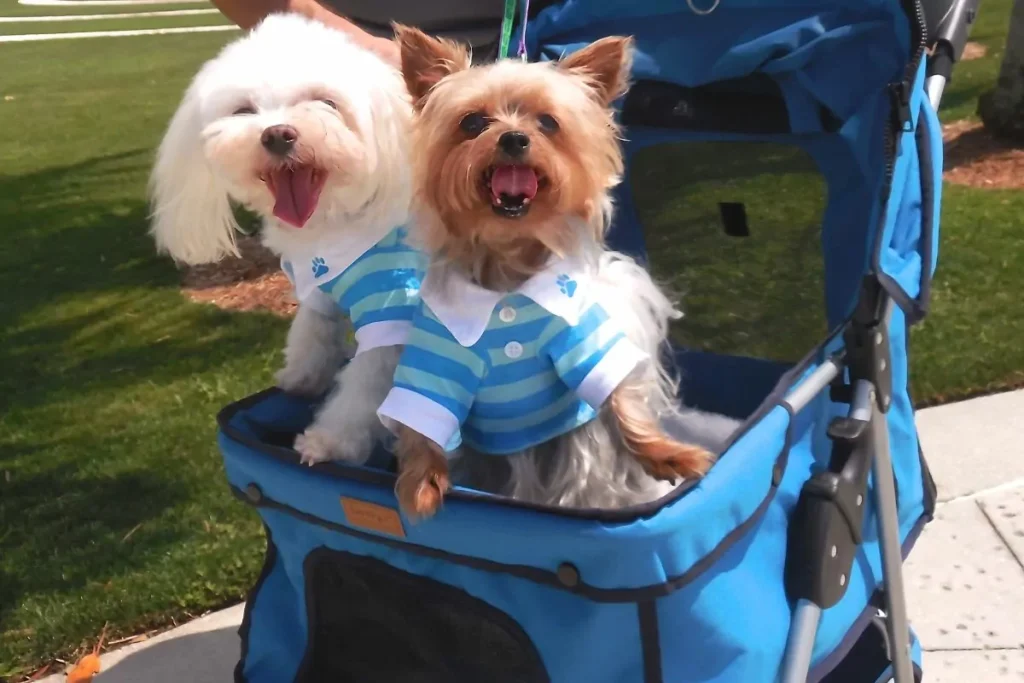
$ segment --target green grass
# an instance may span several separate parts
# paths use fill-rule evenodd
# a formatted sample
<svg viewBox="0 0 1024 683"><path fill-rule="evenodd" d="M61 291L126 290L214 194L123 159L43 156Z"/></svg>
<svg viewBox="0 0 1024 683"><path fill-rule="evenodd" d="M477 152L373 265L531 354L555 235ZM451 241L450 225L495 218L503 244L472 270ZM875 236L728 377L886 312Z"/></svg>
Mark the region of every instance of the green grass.
<svg viewBox="0 0 1024 683"><path fill-rule="evenodd" d="M4 242L0 264L0 436L0 679L72 651L109 621L114 632L122 634L241 598L258 568L262 543L257 517L228 496L215 439L214 413L228 402L269 384L284 340L285 322L266 315L234 315L187 302L178 291L178 276L167 259L156 257L146 230L145 184L155 145L189 77L231 34L2 45L0 61L21 66L0 72L0 92L15 99L0 99L0 126L19 131L0 146L0 218Z"/></svg>
<svg viewBox="0 0 1024 683"><path fill-rule="evenodd" d="M175 3L143 5L85 6L66 5L60 6L39 6L19 4L17 0L0 0L0 17L27 16L78 15L137 13L174 10L213 8L211 4L204 2Z"/></svg>
<svg viewBox="0 0 1024 683"><path fill-rule="evenodd" d="M128 30L155 29L183 27L221 25L230 24L223 15L219 14L174 16L170 17L150 17L115 19L96 21L68 21L37 23L0 23L0 35L19 35L33 33L43 34L75 32L90 32Z"/></svg>
<svg viewBox="0 0 1024 683"><path fill-rule="evenodd" d="M201 62L234 37L233 33L0 45L0 125L9 133L0 147L0 321L0 651L0 678L17 676L92 641L107 621L113 638L240 599L255 577L263 549L256 515L228 495L215 440L214 414L225 404L272 382L287 323L267 315L226 313L183 300L173 266L155 254L146 230L145 184L155 146L187 82ZM814 234L824 206L822 189L806 158L768 147L755 159L730 169L728 149L713 146L674 162L666 156L635 178L647 194L663 193L646 214L656 266L676 274L672 286L683 293L687 316L678 332L684 342L788 360L803 353L821 337L821 271ZM1024 193L945 187L942 247L930 317L913 332L912 386L919 401L930 402L1024 384L1024 347L1017 334L1024 315ZM987 58L959 65L942 114L946 122L972 115L976 96L994 81L1011 0L986 0L973 38L990 45ZM723 239L717 223L717 201L748 201L752 234L746 241ZM0 0L0 15L112 12L113 8L31 8ZM22 33L47 32L56 24L19 24ZM758 297L786 304L781 315L758 304ZM81 22L81 30L104 30L120 22ZM138 6L138 11L204 6Z"/></svg>

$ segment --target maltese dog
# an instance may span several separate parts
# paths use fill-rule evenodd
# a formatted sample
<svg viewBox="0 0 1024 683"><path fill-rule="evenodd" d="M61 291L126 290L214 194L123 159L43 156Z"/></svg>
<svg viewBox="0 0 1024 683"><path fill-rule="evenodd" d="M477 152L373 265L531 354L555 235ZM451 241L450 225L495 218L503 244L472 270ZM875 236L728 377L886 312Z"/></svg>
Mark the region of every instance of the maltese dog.
<svg viewBox="0 0 1024 683"><path fill-rule="evenodd" d="M666 434L661 421L678 411L675 383L659 359L675 308L638 263L603 246L611 210L610 190L619 182L624 166L611 104L626 91L631 62L632 40L616 37L604 38L554 63L525 63L510 59L472 68L464 48L413 29L397 26L403 73L416 110L412 126L414 239L431 255L418 312L395 374L395 384L378 412L398 436L399 477L396 489L402 509L413 519L434 515L452 481L539 504L591 508L615 508L657 499L672 489L674 479L702 477L714 460L709 450Z"/></svg>
<svg viewBox="0 0 1024 683"><path fill-rule="evenodd" d="M291 14L271 16L204 65L189 86L160 146L152 176L153 234L160 250L187 264L214 262L236 251L234 203L262 216L262 243L279 256L301 304L288 333L284 367L277 375L278 386L293 393L319 397L334 387L310 426L294 443L303 461L310 464L329 459L365 463L378 439L388 436L375 411L390 389L399 352L416 305L426 257L407 244L404 226L409 209L410 185L407 136L412 110L400 73L328 26ZM354 356L348 339L354 332Z"/></svg>

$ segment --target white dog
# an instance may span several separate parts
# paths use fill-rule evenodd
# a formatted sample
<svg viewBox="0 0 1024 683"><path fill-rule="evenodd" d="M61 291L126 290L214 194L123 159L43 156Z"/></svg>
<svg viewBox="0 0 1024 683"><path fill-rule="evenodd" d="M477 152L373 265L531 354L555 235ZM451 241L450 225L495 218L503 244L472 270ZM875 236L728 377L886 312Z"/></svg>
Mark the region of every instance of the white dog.
<svg viewBox="0 0 1024 683"><path fill-rule="evenodd" d="M188 264L213 262L236 252L233 200L263 217L262 243L282 257L282 264L296 288L300 308L288 334L285 367L277 375L278 385L287 391L319 396L330 388L338 372L336 388L296 446L305 463L337 458L360 464L368 458L376 441L387 434L375 411L389 390L408 321L405 311L418 298L420 255L405 245L403 229L410 203L406 134L412 109L400 73L338 32L295 15L272 15L246 36L232 43L201 69L186 92L160 146L150 186L154 207L153 233L159 249ZM337 372L352 351L345 342L350 323L355 331L356 355Z"/></svg>

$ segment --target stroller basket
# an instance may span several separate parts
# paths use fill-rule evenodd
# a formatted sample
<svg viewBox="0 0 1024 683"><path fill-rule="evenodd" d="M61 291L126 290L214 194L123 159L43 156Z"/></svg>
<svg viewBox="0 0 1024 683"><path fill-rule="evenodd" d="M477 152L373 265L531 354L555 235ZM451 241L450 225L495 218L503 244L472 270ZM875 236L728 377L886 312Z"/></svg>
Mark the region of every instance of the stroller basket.
<svg viewBox="0 0 1024 683"><path fill-rule="evenodd" d="M271 388L228 406L219 414L219 443L233 494L258 510L267 531L267 560L246 605L236 683L405 683L642 683L871 682L920 680L920 649L908 625L899 566L934 509L935 489L919 448L908 384L908 327L924 315L937 255L943 145L935 107L947 66L925 63L926 12L911 0L904 7L893 0L729 0L705 15L676 0L566 0L532 5L525 41L530 60L554 59L606 34L631 34L636 38L635 85L620 104L626 132L627 178L619 188L611 242L657 269L672 269L680 252L689 260L683 344L675 351L687 403L743 420L709 475L651 504L622 510L572 510L534 506L467 489L454 489L437 517L412 525L396 510L393 463L383 450L362 468L333 463L304 468L290 445L312 420L314 404ZM660 181L684 196L680 204L650 211L647 194ZM947 27L930 44L956 61L966 32ZM701 322L724 301L740 313L724 322ZM681 170L666 182L657 169L677 162ZM778 275L758 266L795 266Z"/></svg>

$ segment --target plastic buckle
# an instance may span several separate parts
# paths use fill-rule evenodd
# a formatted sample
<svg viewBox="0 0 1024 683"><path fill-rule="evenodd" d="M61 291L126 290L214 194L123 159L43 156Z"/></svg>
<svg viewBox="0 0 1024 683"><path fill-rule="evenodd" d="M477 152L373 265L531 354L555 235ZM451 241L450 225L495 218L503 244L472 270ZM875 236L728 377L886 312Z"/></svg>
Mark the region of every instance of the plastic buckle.
<svg viewBox="0 0 1024 683"><path fill-rule="evenodd" d="M905 132L913 132L912 120L910 103L911 97L911 85L906 81L899 82L890 84L889 89L893 107L895 130Z"/></svg>
<svg viewBox="0 0 1024 683"><path fill-rule="evenodd" d="M833 419L827 433L833 443L829 469L816 474L804 484L790 524L786 569L787 589L791 597L809 599L824 610L840 601L846 590L855 554L862 540L867 482L872 463L872 453L869 442L869 421L845 417Z"/></svg>

